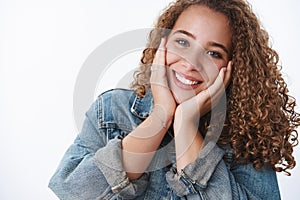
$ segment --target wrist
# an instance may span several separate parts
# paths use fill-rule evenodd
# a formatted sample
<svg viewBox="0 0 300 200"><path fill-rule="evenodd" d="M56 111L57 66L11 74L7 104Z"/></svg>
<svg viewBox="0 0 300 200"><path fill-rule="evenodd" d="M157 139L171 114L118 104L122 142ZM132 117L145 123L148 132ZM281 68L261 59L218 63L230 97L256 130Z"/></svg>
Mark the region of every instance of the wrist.
<svg viewBox="0 0 300 200"><path fill-rule="evenodd" d="M172 112L168 112L164 107L159 104L155 104L152 114L155 118L159 119L159 120L163 127L168 129L170 126L173 120L173 117L174 113Z"/></svg>
<svg viewBox="0 0 300 200"><path fill-rule="evenodd" d="M184 111L182 107L180 106L178 106L174 115L174 131L181 129L191 128L196 129L198 128L199 124L199 117L197 116L193 116L191 112Z"/></svg>

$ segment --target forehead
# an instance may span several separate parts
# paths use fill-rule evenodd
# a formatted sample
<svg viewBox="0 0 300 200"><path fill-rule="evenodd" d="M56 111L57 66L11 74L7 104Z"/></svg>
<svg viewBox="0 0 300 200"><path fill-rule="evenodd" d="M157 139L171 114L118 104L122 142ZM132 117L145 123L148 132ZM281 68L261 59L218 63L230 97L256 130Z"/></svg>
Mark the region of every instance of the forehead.
<svg viewBox="0 0 300 200"><path fill-rule="evenodd" d="M230 48L232 35L230 27L228 17L223 14L219 12L214 11L209 8L205 6L199 5L191 5L181 13L174 25L173 30L183 30L189 32L195 36L197 41L198 40L201 42L210 41L219 42Z"/></svg>

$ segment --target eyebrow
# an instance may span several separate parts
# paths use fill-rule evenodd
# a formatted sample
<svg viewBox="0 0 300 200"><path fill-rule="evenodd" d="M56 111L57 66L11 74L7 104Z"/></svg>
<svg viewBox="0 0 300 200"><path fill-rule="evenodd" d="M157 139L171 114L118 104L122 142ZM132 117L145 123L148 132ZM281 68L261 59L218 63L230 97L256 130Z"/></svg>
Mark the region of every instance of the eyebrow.
<svg viewBox="0 0 300 200"><path fill-rule="evenodd" d="M194 39L196 39L196 38L193 34L188 32L184 30L176 30L173 34L173 35L177 33L185 34L186 35Z"/></svg>
<svg viewBox="0 0 300 200"><path fill-rule="evenodd" d="M220 48L229 55L229 50L223 45L219 43L213 42L209 42L208 45L210 46L219 47Z"/></svg>
<svg viewBox="0 0 300 200"><path fill-rule="evenodd" d="M218 47L220 48L229 55L229 50L223 45L219 43L215 42L211 42L213 41L209 42L208 43L209 46ZM177 33L180 33L188 36L196 40L196 37L191 33L184 30L176 30L173 34L173 35Z"/></svg>

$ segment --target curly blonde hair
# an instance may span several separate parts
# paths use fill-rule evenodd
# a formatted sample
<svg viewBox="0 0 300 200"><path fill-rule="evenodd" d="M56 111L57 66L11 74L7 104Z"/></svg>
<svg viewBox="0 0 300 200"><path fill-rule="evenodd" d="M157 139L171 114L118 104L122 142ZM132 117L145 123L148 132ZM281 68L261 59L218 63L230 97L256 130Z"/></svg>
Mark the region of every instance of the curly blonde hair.
<svg viewBox="0 0 300 200"><path fill-rule="evenodd" d="M192 5L202 5L221 13L228 17L233 36L232 41L232 60L234 64L232 74L232 79L230 84L226 90L227 112L225 125L222 128L222 133L218 143L225 144L230 144L234 151L236 159L241 163L247 163L252 162L256 169L263 167L264 163L269 163L275 171L279 172L283 171L290 175L289 169L293 169L296 163L292 155L294 146L298 145L298 134L296 129L300 123L299 113L295 112L295 99L288 94L287 86L280 72L281 67L278 64L279 58L277 52L270 47L268 34L262 27L259 21L248 3L243 0L177 0L169 5L169 7L162 13L153 29L149 35L147 47L144 49L139 70L135 74L135 79L132 84L132 88L136 91L137 95L142 96L150 89L149 78L150 80L150 67L162 37L167 36L168 32L162 30L172 29L179 15L187 8ZM204 123L200 124L208 124L210 113L203 117Z"/></svg>

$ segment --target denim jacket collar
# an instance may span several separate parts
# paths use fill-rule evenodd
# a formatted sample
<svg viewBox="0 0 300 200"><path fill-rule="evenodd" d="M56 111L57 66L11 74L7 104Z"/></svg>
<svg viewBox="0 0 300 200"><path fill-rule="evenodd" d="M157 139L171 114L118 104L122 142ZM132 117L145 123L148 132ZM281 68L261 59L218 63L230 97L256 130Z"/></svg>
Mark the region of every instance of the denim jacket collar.
<svg viewBox="0 0 300 200"><path fill-rule="evenodd" d="M154 105L151 89L150 91L149 89L144 97L139 97L136 95L130 110L131 110L132 113L139 118L143 119L147 118L153 109Z"/></svg>

